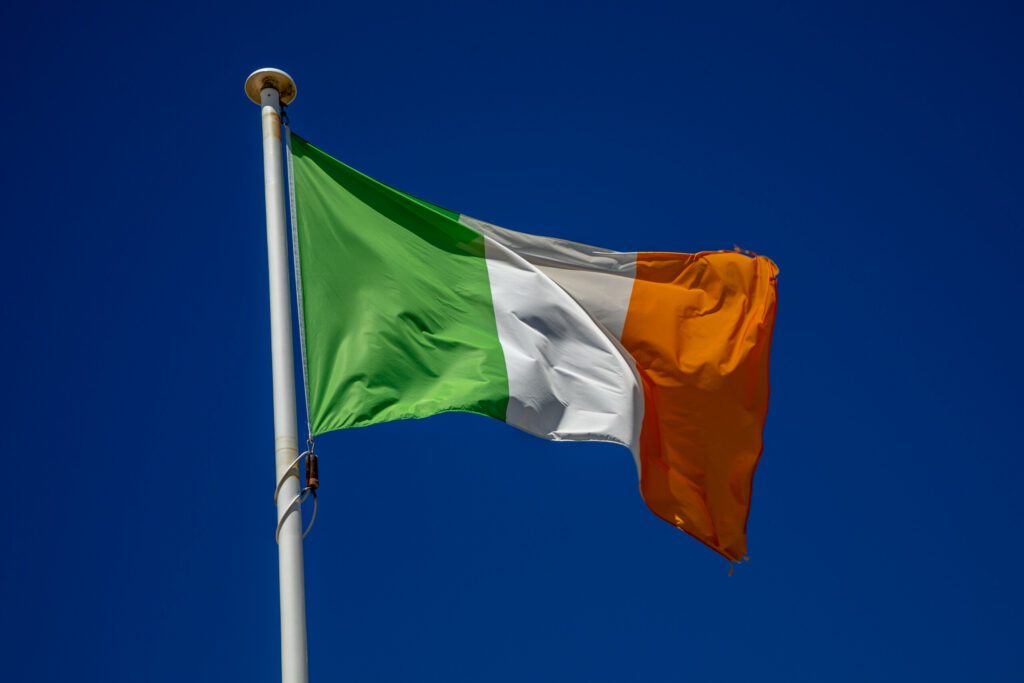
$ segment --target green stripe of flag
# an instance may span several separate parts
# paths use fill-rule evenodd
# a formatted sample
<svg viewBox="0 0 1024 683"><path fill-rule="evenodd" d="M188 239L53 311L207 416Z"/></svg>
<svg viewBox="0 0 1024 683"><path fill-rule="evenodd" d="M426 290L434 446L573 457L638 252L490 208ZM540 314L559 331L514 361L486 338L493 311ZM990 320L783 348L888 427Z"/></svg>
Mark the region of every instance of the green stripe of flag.
<svg viewBox="0 0 1024 683"><path fill-rule="evenodd" d="M399 419L424 417L446 411L474 412L504 420L508 402L508 377L495 321L482 235L458 222L458 215L404 194L350 168L293 134L292 147L311 427L314 434Z"/></svg>

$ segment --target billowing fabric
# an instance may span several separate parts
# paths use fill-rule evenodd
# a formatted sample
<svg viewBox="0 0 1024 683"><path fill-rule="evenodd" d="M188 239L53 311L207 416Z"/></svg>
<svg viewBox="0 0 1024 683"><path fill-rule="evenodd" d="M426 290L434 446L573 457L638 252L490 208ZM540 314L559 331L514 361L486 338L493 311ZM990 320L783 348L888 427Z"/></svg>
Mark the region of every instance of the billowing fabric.
<svg viewBox="0 0 1024 683"><path fill-rule="evenodd" d="M629 448L639 469L641 494L654 513L734 561L744 558L753 474L761 451L768 396L768 353L775 313L777 268L769 259L734 252L668 253L627 253L513 231L457 214L388 187L340 163L294 135L291 140L304 362L313 433L456 410L481 413L547 439L616 442Z"/></svg>
<svg viewBox="0 0 1024 683"><path fill-rule="evenodd" d="M504 420L508 399L508 381L503 351L498 340L482 236L450 217L414 201L335 160L293 134L291 142L307 384L310 419L313 434L400 419L425 417L444 411L469 411Z"/></svg>
<svg viewBox="0 0 1024 683"><path fill-rule="evenodd" d="M508 380L509 399L505 421L532 434L555 440L612 441L637 451L643 411L643 396L639 378L628 357L614 338L590 317L584 307L555 282L513 250L485 235L485 248L499 339L504 350Z"/></svg>
<svg viewBox="0 0 1024 683"><path fill-rule="evenodd" d="M746 556L746 527L754 472L761 452L768 397L768 354L775 314L777 268L771 260L735 252L669 253L621 253L557 239L519 233L463 216L462 222L521 255L570 294L613 337L618 338L642 381L644 410L639 449L632 449L639 466L643 499L658 516L690 534L733 561Z"/></svg>
<svg viewBox="0 0 1024 683"><path fill-rule="evenodd" d="M769 259L728 252L690 254L638 253L637 272L621 342L634 358L643 381L645 396L645 415L641 437L641 493L655 514L674 524L734 561L746 556L746 527L754 472L762 449L762 434L768 407L769 348L775 316L777 267Z"/></svg>

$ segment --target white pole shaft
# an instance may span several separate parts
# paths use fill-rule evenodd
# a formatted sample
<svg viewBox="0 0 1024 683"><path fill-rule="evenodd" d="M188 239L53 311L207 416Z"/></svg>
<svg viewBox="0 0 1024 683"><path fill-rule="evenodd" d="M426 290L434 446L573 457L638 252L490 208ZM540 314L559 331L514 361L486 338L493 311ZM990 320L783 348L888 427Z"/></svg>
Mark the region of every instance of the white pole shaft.
<svg viewBox="0 0 1024 683"><path fill-rule="evenodd" d="M276 472L278 482L287 472L288 478L281 487L277 501L278 519L285 515L290 503L300 491L298 467L287 470L297 456L297 426L289 276L288 242L286 223L285 187L283 173L280 108L280 97L277 88L266 87L261 90L261 103L270 299ZM301 514L296 509L281 526L278 543L281 637L282 683L308 683L303 551Z"/></svg>

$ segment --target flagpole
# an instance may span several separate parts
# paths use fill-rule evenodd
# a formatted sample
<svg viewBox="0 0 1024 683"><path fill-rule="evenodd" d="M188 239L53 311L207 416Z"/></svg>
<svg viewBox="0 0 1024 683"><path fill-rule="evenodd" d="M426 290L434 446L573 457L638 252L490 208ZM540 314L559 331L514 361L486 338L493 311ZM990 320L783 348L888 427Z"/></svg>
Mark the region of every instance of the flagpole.
<svg viewBox="0 0 1024 683"><path fill-rule="evenodd" d="M296 462L298 453L295 382L290 299L288 241L286 222L285 183L283 176L281 128L281 107L291 102L296 94L295 84L289 75L277 69L265 68L256 71L247 78L245 88L250 99L261 106L270 299L275 453L277 481L281 482L277 500L278 520L286 515L278 537L282 683L307 683L308 678L301 513L291 503L300 492L299 474Z"/></svg>

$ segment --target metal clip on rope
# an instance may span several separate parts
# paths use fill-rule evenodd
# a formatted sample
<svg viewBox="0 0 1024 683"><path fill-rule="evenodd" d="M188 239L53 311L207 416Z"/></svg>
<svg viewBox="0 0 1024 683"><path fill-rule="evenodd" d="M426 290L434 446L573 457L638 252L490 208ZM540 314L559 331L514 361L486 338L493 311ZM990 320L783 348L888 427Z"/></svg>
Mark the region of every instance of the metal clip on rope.
<svg viewBox="0 0 1024 683"><path fill-rule="evenodd" d="M278 481L274 496L274 501L276 506L281 488L288 477L292 476L292 472L302 458L306 457L306 485L291 501L278 521L274 540L279 543L279 535L284 522L292 512L297 510L301 511L301 506L311 494L313 498L313 509L311 518L308 525L301 536L303 540L307 537L312 528L316 518L318 509L317 490L319 486L318 475L318 458L312 449L314 444L308 442L309 450L305 451L297 456L288 467ZM297 470L294 476L298 477Z"/></svg>

